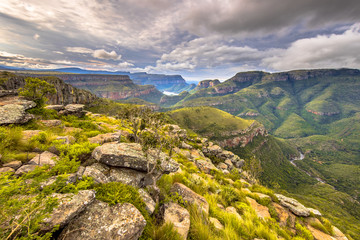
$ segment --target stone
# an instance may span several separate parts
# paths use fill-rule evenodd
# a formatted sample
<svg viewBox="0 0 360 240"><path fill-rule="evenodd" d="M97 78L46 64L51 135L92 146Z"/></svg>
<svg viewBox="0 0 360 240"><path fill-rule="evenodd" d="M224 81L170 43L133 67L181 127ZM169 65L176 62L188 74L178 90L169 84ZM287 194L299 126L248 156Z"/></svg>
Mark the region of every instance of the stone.
<svg viewBox="0 0 360 240"><path fill-rule="evenodd" d="M322 215L319 210L312 208L308 208L308 209L310 212L311 213L316 216L319 217L323 216Z"/></svg>
<svg viewBox="0 0 360 240"><path fill-rule="evenodd" d="M108 183L109 181L107 176L97 168L96 167L91 165L86 167L83 173L83 176L88 176L93 178L95 182L100 183Z"/></svg>
<svg viewBox="0 0 360 240"><path fill-rule="evenodd" d="M76 194L71 193L67 194L61 194L55 193L50 196L58 199L59 204L50 214L50 216L44 219L41 224L41 231L51 231L55 225L59 225L61 229L65 226L73 219L86 209L95 199L95 190L81 190Z"/></svg>
<svg viewBox="0 0 360 240"><path fill-rule="evenodd" d="M3 167L9 167L15 169L15 170L21 167L22 163L23 162L19 161L15 160L16 161L13 161L3 164Z"/></svg>
<svg viewBox="0 0 360 240"><path fill-rule="evenodd" d="M251 206L255 211L258 216L259 217L264 219L267 218L271 218L271 216L267 207L259 204L254 199L247 197L246 198L249 202Z"/></svg>
<svg viewBox="0 0 360 240"><path fill-rule="evenodd" d="M221 210L225 210L224 206L221 204L217 203L217 208L218 206Z"/></svg>
<svg viewBox="0 0 360 240"><path fill-rule="evenodd" d="M228 166L224 163L219 163L217 166L218 169L223 170L227 170L228 168Z"/></svg>
<svg viewBox="0 0 360 240"><path fill-rule="evenodd" d="M255 196L256 195L261 199L266 199L271 200L271 197L265 194L254 192Z"/></svg>
<svg viewBox="0 0 360 240"><path fill-rule="evenodd" d="M197 204L202 210L208 214L209 210L209 205L205 198L196 193L189 188L184 185L180 183L174 183L172 187L171 188L171 192L175 192L179 194L183 199L185 201L188 203L193 204Z"/></svg>
<svg viewBox="0 0 360 240"><path fill-rule="evenodd" d="M28 113L24 110L30 109L36 106L36 103L32 101L25 100L24 98L16 96L12 96L10 97L5 97L0 99L0 125L11 124L23 124L34 118L35 117L31 114Z"/></svg>
<svg viewBox="0 0 360 240"><path fill-rule="evenodd" d="M157 161L160 160L160 165L159 167L163 173L168 173L177 171L180 165L161 151L159 155L156 150L149 150L147 158L142 150L142 146L137 143L107 143L103 145L96 147L92 154L93 157L98 161L107 165L117 167L124 167L145 172L152 170L157 165Z"/></svg>
<svg viewBox="0 0 360 240"><path fill-rule="evenodd" d="M242 182L242 187L247 188L251 187L252 185L250 183L243 179L240 179L241 184Z"/></svg>
<svg viewBox="0 0 360 240"><path fill-rule="evenodd" d="M242 219L242 218L238 212L237 211L235 207L230 206L226 208L225 211L232 214L236 216L237 218Z"/></svg>
<svg viewBox="0 0 360 240"><path fill-rule="evenodd" d="M224 228L224 227L221 223L217 218L210 217L209 219L210 223L212 223L214 225L215 229L219 230L223 230Z"/></svg>
<svg viewBox="0 0 360 240"><path fill-rule="evenodd" d="M102 144L110 142L119 141L120 137L121 137L121 133L120 132L116 132L114 133L110 133L100 134L91 138L88 139L89 142L92 143Z"/></svg>
<svg viewBox="0 0 360 240"><path fill-rule="evenodd" d="M73 143L77 140L72 136L59 136L55 138L57 139L56 140L62 141L64 143L62 144L66 144L68 145Z"/></svg>
<svg viewBox="0 0 360 240"><path fill-rule="evenodd" d="M65 109L66 108L62 105L49 105L44 107L46 108L44 109L49 109L54 110L58 112Z"/></svg>
<svg viewBox="0 0 360 240"><path fill-rule="evenodd" d="M44 188L53 184L54 184L59 176L53 176L42 182L40 184L40 189L44 189ZM77 175L74 173L66 175L64 175L60 176L62 177L66 177L67 179L68 180L64 183L67 185L71 183L75 183L77 180Z"/></svg>
<svg viewBox="0 0 360 240"><path fill-rule="evenodd" d="M274 208L278 215L279 219L279 224L281 227L285 227L287 223L287 219L289 218L290 214L289 210L288 210L284 208L280 205L276 203L273 203Z"/></svg>
<svg viewBox="0 0 360 240"><path fill-rule="evenodd" d="M210 160L209 161L200 159L201 160L196 160L195 162L196 166L200 169L199 170L203 171L203 172L208 174L211 173L211 170L218 170Z"/></svg>
<svg viewBox="0 0 360 240"><path fill-rule="evenodd" d="M177 203L170 202L165 204L162 207L163 214L163 218L165 223L171 223L174 225L174 229L181 235L184 240L188 238L187 237L190 227L190 215L187 209L184 208L177 204Z"/></svg>
<svg viewBox="0 0 360 240"><path fill-rule="evenodd" d="M148 177L146 173L126 168L111 168L109 177L109 181L114 182L121 182L125 184L140 188L150 184L152 184L145 180L147 180L146 178Z"/></svg>
<svg viewBox="0 0 360 240"><path fill-rule="evenodd" d="M319 230L312 227L313 226L308 225L307 227L313 236L315 240L334 240L334 238L327 234Z"/></svg>
<svg viewBox="0 0 360 240"><path fill-rule="evenodd" d="M96 199L79 217L70 222L64 230L60 233L59 239L66 240L93 240L97 239L126 240L137 240L141 235L146 224L146 221L138 209L129 203L118 204L111 206Z"/></svg>
<svg viewBox="0 0 360 240"><path fill-rule="evenodd" d="M139 187L138 191L140 195L141 199L142 199L146 206L146 209L150 215L154 212L156 204L149 194L150 193L147 193L144 189L140 188Z"/></svg>
<svg viewBox="0 0 360 240"><path fill-rule="evenodd" d="M32 137L37 135L41 132L43 131L40 130L26 130L22 131L22 140L27 141L31 139Z"/></svg>
<svg viewBox="0 0 360 240"><path fill-rule="evenodd" d="M247 188L243 188L241 189L243 193L244 192L246 194L251 194L252 192Z"/></svg>
<svg viewBox="0 0 360 240"><path fill-rule="evenodd" d="M189 149L190 150L194 148L190 145L182 141L180 147L185 149Z"/></svg>
<svg viewBox="0 0 360 240"><path fill-rule="evenodd" d="M61 120L41 120L41 123L46 126L49 127L53 127L60 126L62 124Z"/></svg>
<svg viewBox="0 0 360 240"><path fill-rule="evenodd" d="M286 197L280 194L275 194L278 199L279 199L280 203L280 205L287 208L293 213L298 216L308 217L310 215L310 211L300 203L296 200L291 198Z"/></svg>
<svg viewBox="0 0 360 240"><path fill-rule="evenodd" d="M334 238L335 236L336 240L348 240L348 239L337 227L333 226Z"/></svg>
<svg viewBox="0 0 360 240"><path fill-rule="evenodd" d="M37 165L42 166L46 165L55 166L57 160L59 160L59 157L51 152L46 151L42 153L37 155L27 163L30 165Z"/></svg>
<svg viewBox="0 0 360 240"><path fill-rule="evenodd" d="M85 105L81 104L69 104L65 106L65 110L69 112L79 112L84 110Z"/></svg>
<svg viewBox="0 0 360 240"><path fill-rule="evenodd" d="M245 164L245 160L241 159L237 156L234 156L231 160L231 161L236 168L242 168Z"/></svg>
<svg viewBox="0 0 360 240"><path fill-rule="evenodd" d="M205 158L204 154L199 150L195 149L192 149L190 152L190 157L195 160L201 159Z"/></svg>
<svg viewBox="0 0 360 240"><path fill-rule="evenodd" d="M230 172L226 169L221 171L226 175L230 174Z"/></svg>
<svg viewBox="0 0 360 240"><path fill-rule="evenodd" d="M24 165L22 166L18 169L16 170L15 175L18 175L19 176L32 171L36 169L37 166L38 168L38 165Z"/></svg>
<svg viewBox="0 0 360 240"><path fill-rule="evenodd" d="M0 168L0 173L13 172L14 174L15 170L13 168L7 167L4 167Z"/></svg>
<svg viewBox="0 0 360 240"><path fill-rule="evenodd" d="M224 162L228 167L230 170L234 168L234 166L230 159L226 159Z"/></svg>

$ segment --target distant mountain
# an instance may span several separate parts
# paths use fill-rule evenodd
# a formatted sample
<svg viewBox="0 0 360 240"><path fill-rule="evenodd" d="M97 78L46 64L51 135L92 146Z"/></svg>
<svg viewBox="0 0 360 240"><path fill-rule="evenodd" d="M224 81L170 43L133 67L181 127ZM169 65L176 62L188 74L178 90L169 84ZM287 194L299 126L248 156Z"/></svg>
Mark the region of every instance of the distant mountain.
<svg viewBox="0 0 360 240"><path fill-rule="evenodd" d="M105 71L89 70L78 68L61 68L57 69L52 69L51 71L61 72L68 73L86 74L101 74L118 75L129 75L130 73L131 72L115 71L117 72Z"/></svg>

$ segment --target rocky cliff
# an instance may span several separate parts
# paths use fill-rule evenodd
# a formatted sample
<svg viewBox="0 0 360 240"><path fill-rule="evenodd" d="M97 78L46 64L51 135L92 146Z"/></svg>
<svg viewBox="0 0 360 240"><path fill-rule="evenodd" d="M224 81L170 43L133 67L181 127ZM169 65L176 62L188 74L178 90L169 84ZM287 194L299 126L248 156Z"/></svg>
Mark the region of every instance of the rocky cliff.
<svg viewBox="0 0 360 240"><path fill-rule="evenodd" d="M213 87L221 83L220 82L218 79L213 79L215 80L204 80L199 82L195 89L195 90L199 90L205 88Z"/></svg>
<svg viewBox="0 0 360 240"><path fill-rule="evenodd" d="M49 95L45 96L48 98L48 104L70 104L74 103L87 104L92 102L98 98L98 97L88 91L76 88L71 85L66 83L62 80L56 77L41 77L41 78L54 85L58 94ZM2 72L1 76L7 79L0 87L3 93L9 93L5 95L17 95L17 90L25 85L25 76L19 76L14 74Z"/></svg>

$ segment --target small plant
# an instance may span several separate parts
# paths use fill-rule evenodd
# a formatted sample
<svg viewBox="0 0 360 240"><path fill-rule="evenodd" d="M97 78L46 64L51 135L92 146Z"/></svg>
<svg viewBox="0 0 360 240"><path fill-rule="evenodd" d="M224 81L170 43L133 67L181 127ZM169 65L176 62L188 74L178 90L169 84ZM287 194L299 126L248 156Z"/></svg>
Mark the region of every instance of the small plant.
<svg viewBox="0 0 360 240"><path fill-rule="evenodd" d="M304 238L306 240L313 240L313 237L311 233L307 228L303 226L299 223L297 222L295 226L295 228L297 232L297 236Z"/></svg>
<svg viewBox="0 0 360 240"><path fill-rule="evenodd" d="M161 226L156 228L156 226L153 231L153 236L150 238L153 240L181 240L183 239L181 235L174 229L174 225L171 223L165 223Z"/></svg>

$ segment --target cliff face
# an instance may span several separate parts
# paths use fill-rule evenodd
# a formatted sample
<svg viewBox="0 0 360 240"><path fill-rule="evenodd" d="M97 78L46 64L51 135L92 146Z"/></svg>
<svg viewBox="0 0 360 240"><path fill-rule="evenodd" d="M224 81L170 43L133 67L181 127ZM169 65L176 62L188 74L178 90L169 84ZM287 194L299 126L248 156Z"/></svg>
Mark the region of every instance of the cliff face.
<svg viewBox="0 0 360 240"><path fill-rule="evenodd" d="M141 86L134 84L128 75L119 75L97 74L68 74L46 73L46 74L59 78L73 86L87 90L95 94L99 97L108 98L114 100L120 100L135 97L143 99L149 101L153 102L158 103L162 95L154 86L149 85ZM45 75L45 74L35 73L26 73L26 76L37 77L41 77Z"/></svg>
<svg viewBox="0 0 360 240"><path fill-rule="evenodd" d="M57 93L58 94L54 94L46 96L49 99L47 103L50 104L65 104L63 105L75 103L83 104L87 104L97 99L96 95L93 94L88 91L76 88L56 77L43 77L41 78L55 86ZM25 76L20 76L12 75L8 77L8 79L2 86L3 90L6 90L15 94L16 94L16 90L24 86L25 84Z"/></svg>
<svg viewBox="0 0 360 240"><path fill-rule="evenodd" d="M215 80L204 80L199 82L195 89L195 90L199 90L205 88L213 87L221 83L220 82L218 79L213 79Z"/></svg>

